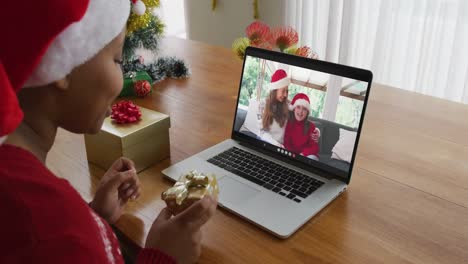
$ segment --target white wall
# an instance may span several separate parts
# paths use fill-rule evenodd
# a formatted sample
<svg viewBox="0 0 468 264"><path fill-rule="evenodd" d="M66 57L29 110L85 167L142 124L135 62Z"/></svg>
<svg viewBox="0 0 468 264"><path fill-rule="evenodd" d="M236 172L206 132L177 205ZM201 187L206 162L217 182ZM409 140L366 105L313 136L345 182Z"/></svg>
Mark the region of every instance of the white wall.
<svg viewBox="0 0 468 264"><path fill-rule="evenodd" d="M213 12L211 9L212 0L184 0L187 38L208 43L215 45L231 48L232 43L236 38L245 36L245 29L250 23L254 21L253 14L253 0L217 0L217 7ZM259 19L272 26L276 26L283 25L285 20L284 16L285 0L258 0L259 4Z"/></svg>
<svg viewBox="0 0 468 264"><path fill-rule="evenodd" d="M183 0L161 0L161 6L157 10L158 13L166 26L165 31L165 35L177 36L182 38L186 38L185 18L184 5Z"/></svg>

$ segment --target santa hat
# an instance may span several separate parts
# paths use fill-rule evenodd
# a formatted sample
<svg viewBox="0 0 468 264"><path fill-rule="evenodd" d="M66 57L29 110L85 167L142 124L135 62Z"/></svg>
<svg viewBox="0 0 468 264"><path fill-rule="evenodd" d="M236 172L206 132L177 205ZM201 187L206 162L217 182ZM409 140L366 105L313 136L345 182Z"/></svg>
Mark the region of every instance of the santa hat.
<svg viewBox="0 0 468 264"><path fill-rule="evenodd" d="M291 82L289 78L287 76L287 72L282 69L277 69L272 76L271 81L271 82L268 86L269 91L271 91L282 88L289 85Z"/></svg>
<svg viewBox="0 0 468 264"><path fill-rule="evenodd" d="M289 110L293 111L296 106L302 106L309 110L310 112L310 101L307 95L303 93L299 93L295 95L289 106Z"/></svg>
<svg viewBox="0 0 468 264"><path fill-rule="evenodd" d="M21 88L45 85L63 78L75 68L89 60L116 37L123 29L130 13L130 0L74 0L70 1L58 0L22 0L20 1L5 1L0 12L0 24L5 25L2 32L3 37L0 43L0 145L3 137L16 129L23 117L16 95Z"/></svg>

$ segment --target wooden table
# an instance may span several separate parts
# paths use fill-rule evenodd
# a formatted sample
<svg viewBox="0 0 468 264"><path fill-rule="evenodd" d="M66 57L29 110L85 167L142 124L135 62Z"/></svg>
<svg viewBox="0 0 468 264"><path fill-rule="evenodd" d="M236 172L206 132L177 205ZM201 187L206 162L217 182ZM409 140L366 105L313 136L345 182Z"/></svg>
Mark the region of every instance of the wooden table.
<svg viewBox="0 0 468 264"><path fill-rule="evenodd" d="M218 210L212 221L204 229L203 252L199 263L468 263L468 106L384 86L374 83L351 184L348 190L287 240L280 240L224 210ZM230 136L242 63L227 49L175 38L166 38L163 44L162 53L183 58L191 65L192 75L188 80L166 80L156 85L156 89L149 98L135 100L137 104L170 114L172 126L170 130L171 157L139 174L143 187L143 197L128 206L127 212L117 223L117 228L138 245L142 245L153 220L164 206L159 194L172 184L159 173L164 168L223 140ZM48 165L57 174L68 179L86 199L90 200L103 171L87 163L83 136L60 131L55 145L48 159Z"/></svg>

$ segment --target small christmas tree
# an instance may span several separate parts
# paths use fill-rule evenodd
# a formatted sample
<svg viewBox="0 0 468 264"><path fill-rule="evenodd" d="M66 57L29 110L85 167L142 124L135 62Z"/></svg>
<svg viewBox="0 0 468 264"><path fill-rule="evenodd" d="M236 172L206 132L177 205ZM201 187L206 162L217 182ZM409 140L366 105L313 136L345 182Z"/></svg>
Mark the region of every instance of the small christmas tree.
<svg viewBox="0 0 468 264"><path fill-rule="evenodd" d="M160 42L163 35L165 26L157 14L157 10L160 6L160 0L131 0L132 4L132 10L127 25L127 33L123 50L123 65L124 77L129 78L134 78L138 72L147 72L151 79L151 83L155 83L163 80L168 77L171 78L185 78L189 76L190 72L187 66L183 60L172 57L162 57L156 58ZM128 94L128 92L123 91L122 94ZM146 59L149 63L145 63ZM147 54L150 54L149 58Z"/></svg>

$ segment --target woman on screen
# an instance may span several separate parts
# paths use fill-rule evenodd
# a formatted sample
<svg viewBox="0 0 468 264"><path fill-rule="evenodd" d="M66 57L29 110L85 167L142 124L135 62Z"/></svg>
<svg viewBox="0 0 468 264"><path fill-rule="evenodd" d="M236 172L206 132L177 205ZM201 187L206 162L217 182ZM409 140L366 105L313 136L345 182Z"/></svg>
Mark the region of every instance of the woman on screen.
<svg viewBox="0 0 468 264"><path fill-rule="evenodd" d="M303 93L297 93L294 97L289 106L291 112L285 129L284 142L284 147L288 150L315 160L318 160L319 146L316 139L315 141L316 128L314 124L307 120L310 109L310 101L307 95Z"/></svg>
<svg viewBox="0 0 468 264"><path fill-rule="evenodd" d="M268 86L269 94L266 100L262 116L262 129L260 133L260 139L277 146L283 147L283 143L286 123L288 118L288 88L290 81L285 71L281 69L277 69L272 76L270 85Z"/></svg>

